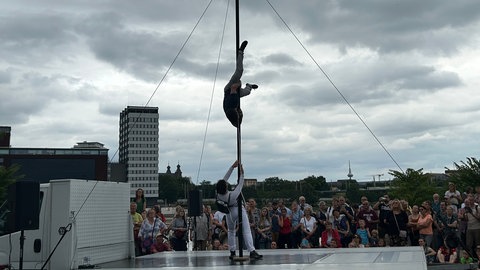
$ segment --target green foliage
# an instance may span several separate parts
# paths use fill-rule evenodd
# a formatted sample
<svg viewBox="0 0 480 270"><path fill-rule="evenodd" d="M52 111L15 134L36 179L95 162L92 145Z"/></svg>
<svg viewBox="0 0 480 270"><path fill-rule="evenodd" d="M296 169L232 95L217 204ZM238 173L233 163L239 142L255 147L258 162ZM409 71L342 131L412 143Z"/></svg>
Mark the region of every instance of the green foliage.
<svg viewBox="0 0 480 270"><path fill-rule="evenodd" d="M394 178L391 184L391 190L392 191L388 192L391 198L395 198L407 200L411 204L409 205L419 204L426 200L431 200L433 194L437 192L436 188L430 184L430 179L429 175L423 173L423 169L416 170L408 168L405 173L393 170L390 170L389 174L393 176Z"/></svg>
<svg viewBox="0 0 480 270"><path fill-rule="evenodd" d="M7 168L3 166L0 166L0 203L4 201L6 199L7 191L8 186L12 184L18 180L19 179L23 178L23 176L18 176L17 173L19 171L20 167L19 165L13 165Z"/></svg>
<svg viewBox="0 0 480 270"><path fill-rule="evenodd" d="M450 176L450 181L456 183L458 189L464 190L467 187L471 187L480 186L480 160L473 157L467 158L467 162L461 161L458 163L454 163L455 169L454 167L453 171Z"/></svg>
<svg viewBox="0 0 480 270"><path fill-rule="evenodd" d="M189 190L193 189L194 185L191 183L190 178L186 177L178 178L173 175L160 175L159 178L159 198L164 200L168 203L175 203L179 199L183 199L187 198Z"/></svg>

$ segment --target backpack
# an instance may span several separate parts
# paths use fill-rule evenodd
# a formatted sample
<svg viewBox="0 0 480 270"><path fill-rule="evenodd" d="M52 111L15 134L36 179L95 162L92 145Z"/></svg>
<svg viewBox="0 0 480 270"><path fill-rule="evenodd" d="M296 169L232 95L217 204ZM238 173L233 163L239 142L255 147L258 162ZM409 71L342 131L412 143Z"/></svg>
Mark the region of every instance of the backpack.
<svg viewBox="0 0 480 270"><path fill-rule="evenodd" d="M218 211L223 212L221 213L229 214L230 212L228 202L223 201L218 198L218 193L216 196L216 201L215 201ZM230 200L230 195L232 194L229 194L228 199L229 202Z"/></svg>

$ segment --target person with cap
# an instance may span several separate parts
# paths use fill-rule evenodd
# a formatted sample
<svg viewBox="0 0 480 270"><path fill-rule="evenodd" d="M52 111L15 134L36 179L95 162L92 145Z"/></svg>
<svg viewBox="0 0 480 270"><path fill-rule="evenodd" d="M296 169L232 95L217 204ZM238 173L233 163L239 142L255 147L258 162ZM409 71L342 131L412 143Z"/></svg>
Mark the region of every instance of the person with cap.
<svg viewBox="0 0 480 270"><path fill-rule="evenodd" d="M248 43L247 41L243 41L238 51L236 63L236 68L234 73L229 81L224 88L224 92L223 107L227 119L231 122L233 126L238 128L242 121L243 113L240 107L240 98L248 95L251 93L251 89L257 89L259 85L247 83L244 88L241 87L242 83L240 80L243 74L243 63L244 51Z"/></svg>
<svg viewBox="0 0 480 270"><path fill-rule="evenodd" d="M229 210L226 217L228 230L228 245L230 252L229 260L233 260L235 256L236 245L235 240L236 231L235 230L238 217L238 207L242 207L242 230L244 242L248 252L250 252L250 259L262 259L263 256L257 253L254 246L252 235L248 221L247 211L243 205L238 205L237 199L241 194L244 182L244 173L242 165L237 160L230 167L223 179L218 181L216 185L216 190L218 199L226 203ZM227 182L233 171L237 166L240 171L240 176L237 185L233 191L228 191L228 182Z"/></svg>

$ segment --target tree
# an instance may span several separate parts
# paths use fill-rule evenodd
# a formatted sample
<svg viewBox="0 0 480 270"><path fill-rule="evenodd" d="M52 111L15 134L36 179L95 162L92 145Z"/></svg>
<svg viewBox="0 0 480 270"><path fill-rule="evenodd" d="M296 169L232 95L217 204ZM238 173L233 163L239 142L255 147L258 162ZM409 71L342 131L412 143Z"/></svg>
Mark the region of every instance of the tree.
<svg viewBox="0 0 480 270"><path fill-rule="evenodd" d="M423 173L423 169L416 170L409 168L404 172L401 172L393 170L390 170L389 174L395 177L392 181L391 186L390 198L394 198L403 199L407 201L412 205L417 204L421 204L423 201L430 200L433 194L437 192L436 188L430 185L430 177Z"/></svg>
<svg viewBox="0 0 480 270"><path fill-rule="evenodd" d="M6 199L7 191L8 186L12 184L18 180L19 179L23 178L23 175L17 175L18 170L19 172L20 166L16 164L9 167L8 168L4 166L0 166L0 204Z"/></svg>
<svg viewBox="0 0 480 270"><path fill-rule="evenodd" d="M461 161L458 163L454 163L455 167L450 176L450 181L455 182L459 189L463 189L469 186L473 187L480 186L480 160L473 157L467 158L467 162Z"/></svg>

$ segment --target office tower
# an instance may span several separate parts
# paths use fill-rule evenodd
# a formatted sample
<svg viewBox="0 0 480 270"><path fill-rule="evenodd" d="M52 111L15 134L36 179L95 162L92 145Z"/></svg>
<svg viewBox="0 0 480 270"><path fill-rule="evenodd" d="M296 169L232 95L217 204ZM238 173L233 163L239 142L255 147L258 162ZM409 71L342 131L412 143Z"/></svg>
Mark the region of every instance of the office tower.
<svg viewBox="0 0 480 270"><path fill-rule="evenodd" d="M158 107L151 107L129 106L120 113L119 140L119 163L125 164L127 181L131 184L131 197L135 197L135 192L138 188L142 188L146 198L158 198L158 168L159 136L159 122Z"/></svg>

